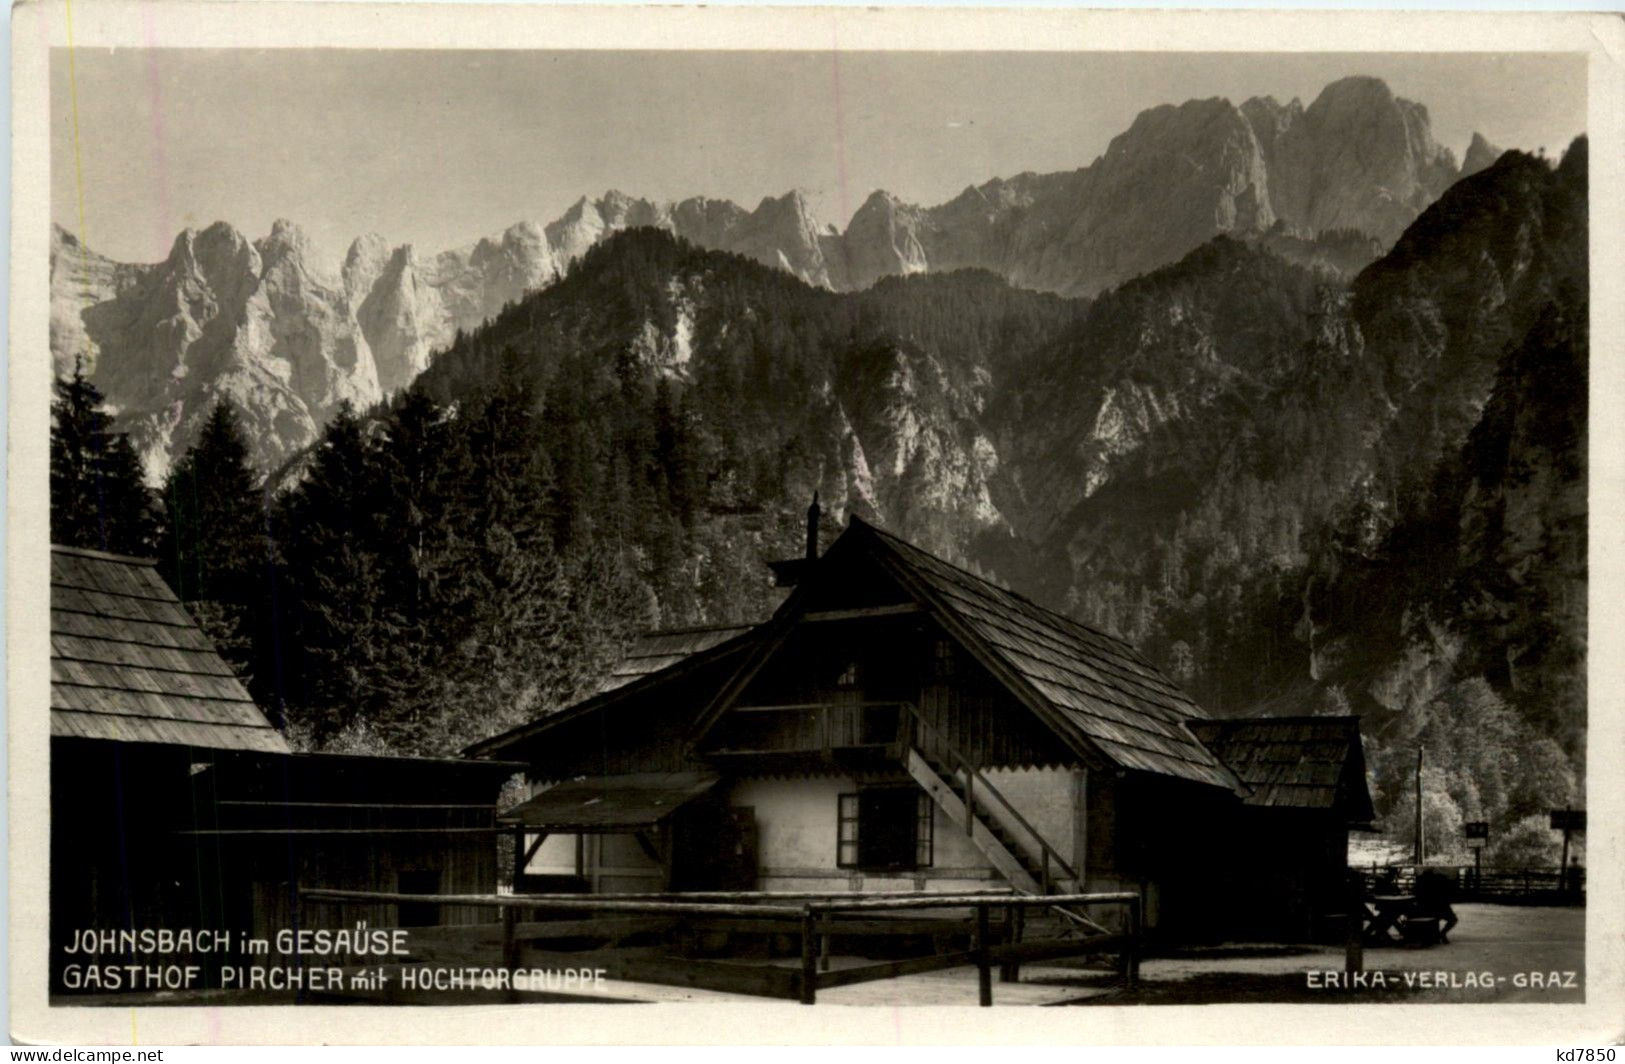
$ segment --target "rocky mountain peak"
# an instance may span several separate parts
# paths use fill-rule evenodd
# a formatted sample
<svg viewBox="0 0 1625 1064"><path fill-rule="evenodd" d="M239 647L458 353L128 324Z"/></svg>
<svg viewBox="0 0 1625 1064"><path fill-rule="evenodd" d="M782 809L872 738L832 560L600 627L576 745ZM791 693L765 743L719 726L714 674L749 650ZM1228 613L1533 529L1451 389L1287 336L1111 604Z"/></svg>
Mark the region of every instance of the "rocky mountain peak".
<svg viewBox="0 0 1625 1064"><path fill-rule="evenodd" d="M749 214L744 209L731 201L699 197L693 197L676 203L669 212L672 227L678 233L703 247L722 248L727 246L728 237Z"/></svg>
<svg viewBox="0 0 1625 1064"><path fill-rule="evenodd" d="M1359 110L1392 106L1397 99L1384 80L1373 76L1354 75L1333 81L1324 87L1310 106L1309 111L1321 113L1347 108Z"/></svg>
<svg viewBox="0 0 1625 1064"><path fill-rule="evenodd" d="M295 223L285 218L278 218L273 223L270 233L264 238L255 242L255 246L268 268L282 261L294 262L304 267L319 270L321 264L313 242L307 232Z"/></svg>
<svg viewBox="0 0 1625 1064"><path fill-rule="evenodd" d="M352 306L358 306L381 274L392 253L392 249L384 237L374 232L369 232L355 239L351 244L345 256L341 271L344 288Z"/></svg>
<svg viewBox="0 0 1625 1064"><path fill-rule="evenodd" d="M1159 155L1189 147L1200 138L1230 135L1244 124L1239 111L1226 99L1216 97L1190 101L1177 105L1162 105L1140 112L1127 130L1112 139L1101 162L1116 161L1150 152Z"/></svg>
<svg viewBox="0 0 1625 1064"><path fill-rule="evenodd" d="M1458 177L1453 155L1434 140L1425 106L1395 96L1381 79L1351 76L1328 85L1301 115L1265 146L1272 179L1270 192L1275 214L1300 229L1312 232L1351 228L1371 235L1390 245L1414 218Z"/></svg>
<svg viewBox="0 0 1625 1064"><path fill-rule="evenodd" d="M1481 133L1475 132L1464 156L1461 168L1460 177L1470 176L1488 168L1496 162L1503 153L1503 149L1490 143Z"/></svg>
<svg viewBox="0 0 1625 1064"><path fill-rule="evenodd" d="M834 227L818 222L814 216L806 192L798 188L776 197L768 196L763 198L754 213L757 218L766 222L791 226L797 231L805 233L828 231Z"/></svg>
<svg viewBox="0 0 1625 1064"><path fill-rule="evenodd" d="M60 224L53 222L51 226L51 244L53 253L60 249L70 249L76 251L82 250L83 246L76 235L64 228Z"/></svg>
<svg viewBox="0 0 1625 1064"><path fill-rule="evenodd" d="M222 221L215 223L200 231L188 227L179 234L164 265L178 281L186 277L195 277L211 288L236 289L258 277L263 268L262 256L257 248L232 226Z"/></svg>
<svg viewBox="0 0 1625 1064"><path fill-rule="evenodd" d="M584 196L579 199L556 220L545 227L544 231L548 242L562 262L568 262L579 257L608 231L609 227L592 200Z"/></svg>

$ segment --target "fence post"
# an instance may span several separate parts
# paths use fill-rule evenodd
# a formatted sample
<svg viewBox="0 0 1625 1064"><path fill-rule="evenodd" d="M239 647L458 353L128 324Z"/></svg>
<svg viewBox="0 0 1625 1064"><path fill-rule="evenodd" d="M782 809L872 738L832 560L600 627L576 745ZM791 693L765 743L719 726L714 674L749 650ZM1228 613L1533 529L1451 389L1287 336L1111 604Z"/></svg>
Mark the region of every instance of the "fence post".
<svg viewBox="0 0 1625 1064"><path fill-rule="evenodd" d="M1349 899L1345 930L1345 973L1359 973L1363 968L1363 935L1364 931L1362 915L1364 903L1357 895Z"/></svg>
<svg viewBox="0 0 1625 1064"><path fill-rule="evenodd" d="M988 906L986 902L977 902L974 907L976 912L973 950L978 971L978 984L979 1006L988 1007L992 1005L992 987L988 948L989 929Z"/></svg>
<svg viewBox="0 0 1625 1064"><path fill-rule="evenodd" d="M1128 988L1136 988L1139 980L1139 951L1142 926L1142 917L1141 913L1142 897L1137 897L1129 900L1128 925L1128 935L1124 950L1124 969L1125 983Z"/></svg>
<svg viewBox="0 0 1625 1064"><path fill-rule="evenodd" d="M509 974L509 987L505 996L509 1002L518 1002L518 991L513 987L512 972L520 966L519 947L517 936L518 909L514 906L502 906L502 964Z"/></svg>
<svg viewBox="0 0 1625 1064"><path fill-rule="evenodd" d="M811 905L804 907L802 918L800 1004L811 1005L815 1004L817 977L816 948L816 922Z"/></svg>

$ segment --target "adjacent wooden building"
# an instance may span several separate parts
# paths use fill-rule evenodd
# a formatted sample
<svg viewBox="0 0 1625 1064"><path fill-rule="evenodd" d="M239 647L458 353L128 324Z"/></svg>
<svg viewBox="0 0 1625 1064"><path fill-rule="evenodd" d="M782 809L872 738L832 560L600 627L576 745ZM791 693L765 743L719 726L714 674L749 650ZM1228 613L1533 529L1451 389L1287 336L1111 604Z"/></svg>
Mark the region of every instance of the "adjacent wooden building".
<svg viewBox="0 0 1625 1064"><path fill-rule="evenodd" d="M498 818L513 834L525 883L585 889L940 890L1010 885L1028 892L1135 889L1143 894L1146 923L1159 934L1189 938L1306 935L1308 914L1338 905L1332 870L1344 862L1347 828L1370 817L1356 721L1294 726L1310 738L1294 746L1264 722L1214 722L1135 648L948 563L855 517L827 552L773 567L794 588L772 618L758 626L651 633L589 699L469 748L472 755L521 759L528 765L533 797ZM1302 899L1284 911L1257 902L1285 891ZM1240 854L1248 854L1246 877L1233 874Z"/></svg>
<svg viewBox="0 0 1625 1064"><path fill-rule="evenodd" d="M490 893L496 890L495 812L499 790L516 766L507 763L293 753L148 560L55 546L51 556L51 925L53 990L61 989L62 946L83 930L229 929L266 937L286 928L323 924L323 914L300 909L296 892L300 884L414 893ZM344 920L368 919L375 927L490 920L491 912L408 904L344 911Z"/></svg>

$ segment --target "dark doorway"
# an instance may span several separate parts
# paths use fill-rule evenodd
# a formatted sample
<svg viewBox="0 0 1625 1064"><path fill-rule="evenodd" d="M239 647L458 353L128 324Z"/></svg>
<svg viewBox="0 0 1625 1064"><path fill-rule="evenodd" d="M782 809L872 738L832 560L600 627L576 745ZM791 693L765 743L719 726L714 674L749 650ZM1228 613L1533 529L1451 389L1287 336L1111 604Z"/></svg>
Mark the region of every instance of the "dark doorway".
<svg viewBox="0 0 1625 1064"><path fill-rule="evenodd" d="M399 927L413 927L436 926L440 921L440 906L432 902L402 902L397 904ZM412 870L398 872L398 892L408 894L437 894L440 889L440 872L436 870Z"/></svg>
<svg viewBox="0 0 1625 1064"><path fill-rule="evenodd" d="M717 802L701 801L684 806L670 822L673 839L670 889L680 891L707 890L754 890L757 886L757 833L753 807L728 807Z"/></svg>

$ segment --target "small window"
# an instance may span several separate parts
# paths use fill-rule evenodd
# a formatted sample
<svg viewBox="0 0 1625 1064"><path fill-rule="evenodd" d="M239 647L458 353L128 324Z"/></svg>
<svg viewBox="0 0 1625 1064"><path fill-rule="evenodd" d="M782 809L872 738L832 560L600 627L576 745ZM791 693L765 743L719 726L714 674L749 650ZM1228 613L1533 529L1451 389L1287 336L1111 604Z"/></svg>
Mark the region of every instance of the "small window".
<svg viewBox="0 0 1625 1064"><path fill-rule="evenodd" d="M837 680L837 686L843 688L854 688L858 686L858 664L854 661L848 665Z"/></svg>
<svg viewBox="0 0 1625 1064"><path fill-rule="evenodd" d="M838 817L838 866L873 871L904 871L931 866L934 858L933 811L929 796L914 787L879 787L839 796Z"/></svg>
<svg viewBox="0 0 1625 1064"><path fill-rule="evenodd" d="M931 674L933 679L942 680L950 679L955 675L956 657L953 643L947 639L937 639L934 644L932 653Z"/></svg>
<svg viewBox="0 0 1625 1064"><path fill-rule="evenodd" d="M859 796L855 793L839 795L838 816L838 867L847 868L858 868Z"/></svg>

